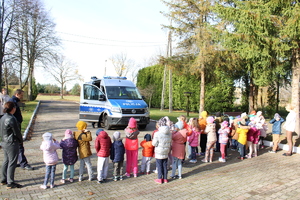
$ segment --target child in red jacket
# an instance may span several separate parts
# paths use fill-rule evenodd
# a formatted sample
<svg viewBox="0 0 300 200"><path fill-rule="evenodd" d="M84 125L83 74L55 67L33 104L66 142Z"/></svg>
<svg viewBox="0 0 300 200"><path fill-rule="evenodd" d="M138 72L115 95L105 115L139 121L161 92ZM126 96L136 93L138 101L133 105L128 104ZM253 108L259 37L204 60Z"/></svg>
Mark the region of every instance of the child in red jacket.
<svg viewBox="0 0 300 200"><path fill-rule="evenodd" d="M144 139L140 144L140 145L143 149L142 151L142 155L141 172L143 174L145 173L145 169L146 169L146 173L147 175L150 174L150 166L151 160L153 156L154 152L154 146L152 144L151 136L150 134L146 134L144 137Z"/></svg>
<svg viewBox="0 0 300 200"><path fill-rule="evenodd" d="M107 177L108 167L110 152L111 144L111 139L105 131L102 130L104 129L98 129L96 135L97 133L97 137L95 141L95 149L97 153L98 158L97 167L97 176L98 182L99 184L105 182L105 181Z"/></svg>

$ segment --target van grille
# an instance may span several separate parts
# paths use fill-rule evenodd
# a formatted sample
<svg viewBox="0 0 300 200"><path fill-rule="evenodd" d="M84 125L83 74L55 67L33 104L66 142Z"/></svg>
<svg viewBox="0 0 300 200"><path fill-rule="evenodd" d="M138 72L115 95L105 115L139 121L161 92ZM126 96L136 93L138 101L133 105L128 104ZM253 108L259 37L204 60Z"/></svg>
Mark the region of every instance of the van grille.
<svg viewBox="0 0 300 200"><path fill-rule="evenodd" d="M122 109L122 114L144 114L145 113L145 109Z"/></svg>

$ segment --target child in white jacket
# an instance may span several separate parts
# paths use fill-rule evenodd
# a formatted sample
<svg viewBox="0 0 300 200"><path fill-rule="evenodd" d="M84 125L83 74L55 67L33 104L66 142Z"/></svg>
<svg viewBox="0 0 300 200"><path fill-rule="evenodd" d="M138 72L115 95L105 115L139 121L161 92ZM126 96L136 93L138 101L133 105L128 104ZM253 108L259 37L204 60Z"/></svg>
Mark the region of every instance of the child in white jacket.
<svg viewBox="0 0 300 200"><path fill-rule="evenodd" d="M52 139L52 134L48 132L47 132L43 134L43 141L40 147L40 148L43 152L43 158L46 165L46 172L44 181L43 185L40 186L41 189L47 189L47 184L50 177L50 188L53 188L54 186L55 175L56 165L58 161L58 155L56 151L58 149L60 149L60 143L53 138Z"/></svg>

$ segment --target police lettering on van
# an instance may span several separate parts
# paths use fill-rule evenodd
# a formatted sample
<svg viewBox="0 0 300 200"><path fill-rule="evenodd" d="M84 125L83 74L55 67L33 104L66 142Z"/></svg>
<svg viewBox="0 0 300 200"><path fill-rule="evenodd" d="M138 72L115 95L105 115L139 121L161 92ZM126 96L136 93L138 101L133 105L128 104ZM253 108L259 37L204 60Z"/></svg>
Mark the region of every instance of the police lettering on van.
<svg viewBox="0 0 300 200"><path fill-rule="evenodd" d="M131 117L135 118L138 124L140 129L144 129L149 124L150 118L150 113L147 105L140 94L134 83L125 77L118 77L106 76L99 80L97 77L92 77L90 82L84 83L81 88L80 99L79 120L85 121L87 122L98 123L98 125L107 129L111 129L111 127L123 127L127 126L128 122Z"/></svg>

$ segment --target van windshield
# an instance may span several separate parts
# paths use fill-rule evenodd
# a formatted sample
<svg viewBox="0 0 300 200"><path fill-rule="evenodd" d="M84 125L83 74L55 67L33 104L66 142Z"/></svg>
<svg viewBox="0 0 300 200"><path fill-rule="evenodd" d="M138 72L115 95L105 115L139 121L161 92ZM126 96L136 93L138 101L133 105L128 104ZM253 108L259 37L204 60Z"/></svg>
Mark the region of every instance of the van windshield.
<svg viewBox="0 0 300 200"><path fill-rule="evenodd" d="M142 97L137 89L138 88L133 87L119 86L106 86L106 90L107 98L110 99L125 99L138 100L142 100Z"/></svg>

